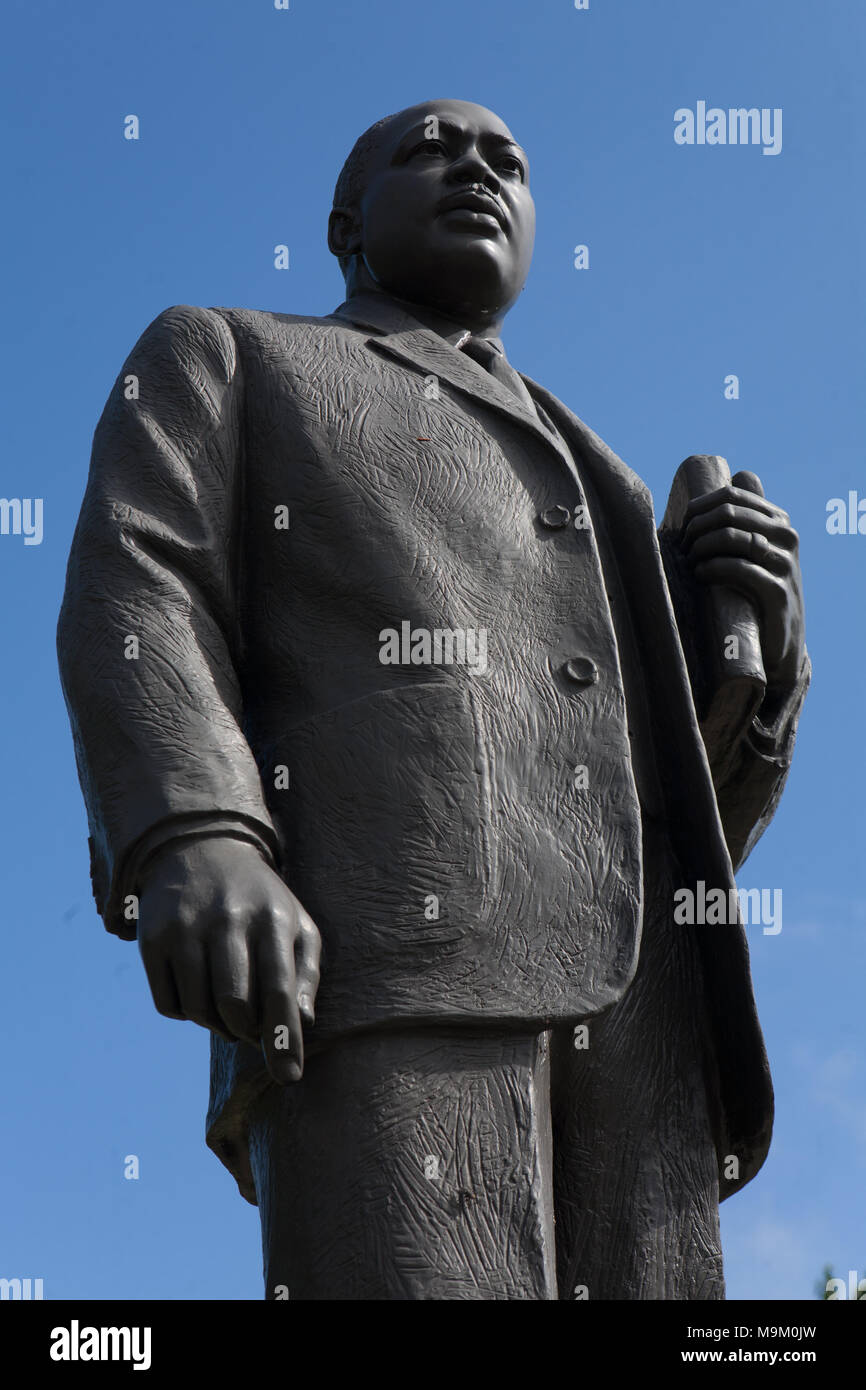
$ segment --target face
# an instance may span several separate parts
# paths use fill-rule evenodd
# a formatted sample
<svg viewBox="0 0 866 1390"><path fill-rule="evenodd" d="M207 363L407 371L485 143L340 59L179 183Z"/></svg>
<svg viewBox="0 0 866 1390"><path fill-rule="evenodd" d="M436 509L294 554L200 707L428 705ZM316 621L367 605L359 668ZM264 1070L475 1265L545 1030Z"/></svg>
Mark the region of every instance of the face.
<svg viewBox="0 0 866 1390"><path fill-rule="evenodd" d="M519 296L529 270L534 239L535 211L529 188L528 159L503 122L486 108L459 101L436 101L404 110L389 127L373 161L359 209L354 215L332 217L332 231L349 251L360 251L366 270L377 285L400 298L430 306L460 322L491 322L501 317Z"/></svg>

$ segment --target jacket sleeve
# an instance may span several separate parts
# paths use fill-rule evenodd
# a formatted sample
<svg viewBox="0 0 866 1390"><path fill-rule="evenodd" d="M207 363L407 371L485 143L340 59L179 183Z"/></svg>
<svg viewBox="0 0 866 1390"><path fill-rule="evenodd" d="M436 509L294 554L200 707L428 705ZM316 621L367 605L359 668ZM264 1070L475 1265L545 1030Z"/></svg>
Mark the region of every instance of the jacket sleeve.
<svg viewBox="0 0 866 1390"><path fill-rule="evenodd" d="M788 690L766 701L747 726L736 733L733 748L717 749L708 741L707 750L723 827L734 871L743 863L772 819L781 796L791 764L800 712L811 678L811 664L806 653L796 683Z"/></svg>
<svg viewBox="0 0 866 1390"><path fill-rule="evenodd" d="M238 562L242 508L242 381L234 339L224 319L215 311L178 305L162 313L143 334L121 371L95 432L88 483L70 555L57 637L61 679L73 731L77 765L88 812L92 879L97 907L109 931L131 940L136 923L125 918L122 907L145 857L167 840L185 834L227 833L252 840L274 862L280 850L255 761L242 730L238 604Z"/></svg>
<svg viewBox="0 0 866 1390"><path fill-rule="evenodd" d="M767 692L763 703L751 717L740 715L714 720L702 718L700 725L714 785L719 812L734 872L744 862L775 813L789 772L800 713L811 676L811 665L806 653L797 678L788 689ZM663 527L658 534L666 575L697 710L709 709L708 695L719 672L707 658L705 638L710 610L704 589L695 583L670 530Z"/></svg>

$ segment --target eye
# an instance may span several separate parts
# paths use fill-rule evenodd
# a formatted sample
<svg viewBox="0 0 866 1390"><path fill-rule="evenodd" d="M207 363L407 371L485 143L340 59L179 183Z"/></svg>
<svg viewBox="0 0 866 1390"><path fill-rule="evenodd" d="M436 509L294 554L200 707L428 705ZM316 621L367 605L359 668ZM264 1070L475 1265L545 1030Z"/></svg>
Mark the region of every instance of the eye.
<svg viewBox="0 0 866 1390"><path fill-rule="evenodd" d="M514 173L522 178L525 177L525 170L521 161L515 156L505 156L497 162L497 168L501 169L509 173Z"/></svg>
<svg viewBox="0 0 866 1390"><path fill-rule="evenodd" d="M438 153L448 154L446 148L441 141L430 139L426 139L414 147L410 153L410 157L421 151L428 152L432 150Z"/></svg>

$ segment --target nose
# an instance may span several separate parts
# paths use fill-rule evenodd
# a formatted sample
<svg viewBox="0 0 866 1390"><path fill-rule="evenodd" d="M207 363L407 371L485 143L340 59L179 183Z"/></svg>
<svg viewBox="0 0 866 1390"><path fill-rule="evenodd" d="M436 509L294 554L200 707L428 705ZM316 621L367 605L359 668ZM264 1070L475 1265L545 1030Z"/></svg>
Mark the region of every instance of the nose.
<svg viewBox="0 0 866 1390"><path fill-rule="evenodd" d="M451 165L448 176L449 180L462 187L475 183L481 183L494 197L500 193L501 182L478 150L474 148L469 149Z"/></svg>

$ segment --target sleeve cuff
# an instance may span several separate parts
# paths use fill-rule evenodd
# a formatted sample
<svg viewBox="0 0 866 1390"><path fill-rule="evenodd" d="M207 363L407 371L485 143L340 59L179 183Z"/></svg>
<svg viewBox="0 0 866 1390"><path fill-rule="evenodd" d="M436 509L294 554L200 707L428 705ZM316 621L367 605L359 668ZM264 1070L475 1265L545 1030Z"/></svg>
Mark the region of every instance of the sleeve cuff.
<svg viewBox="0 0 866 1390"><path fill-rule="evenodd" d="M268 827L245 817L229 813L212 813L172 818L155 826L137 841L130 851L117 876L115 889L105 911L105 922L109 930L129 940L135 939L137 917L128 920L123 912L127 897L139 894L141 878L145 866L156 853L168 844L188 839L227 837L247 841L256 847L269 867L279 872L279 854L275 835Z"/></svg>
<svg viewBox="0 0 866 1390"><path fill-rule="evenodd" d="M782 698L766 699L752 720L746 739L754 751L763 757L786 765L790 760L800 710L811 679L811 664L808 653L804 652L803 662L796 682Z"/></svg>

